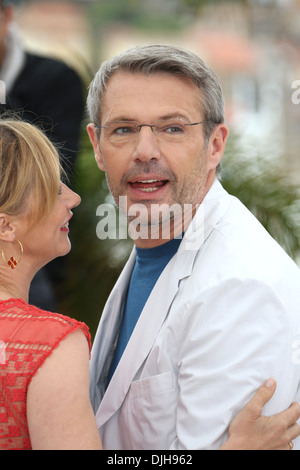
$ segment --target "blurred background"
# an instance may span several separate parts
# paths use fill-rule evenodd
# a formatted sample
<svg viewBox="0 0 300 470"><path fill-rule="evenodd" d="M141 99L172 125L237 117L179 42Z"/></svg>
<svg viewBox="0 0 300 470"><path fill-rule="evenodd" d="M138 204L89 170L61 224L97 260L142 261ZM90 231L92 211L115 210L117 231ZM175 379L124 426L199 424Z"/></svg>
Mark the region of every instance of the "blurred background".
<svg viewBox="0 0 300 470"><path fill-rule="evenodd" d="M300 241L300 158L300 0L125 0L106 0L40 1L29 0L15 2L15 17L25 49L62 60L80 73L86 94L90 80L102 61L133 45L159 42L180 45L193 50L209 64L221 79L226 99L226 114L231 134L223 164L223 185L246 204L295 261L299 263ZM82 204L75 211L71 224L72 253L66 257L67 277L61 286L60 312L86 322L94 336L104 303L125 262L132 245L129 240L99 240L96 235L97 216L96 209L102 203L110 200L104 176L97 168L85 129L88 120L85 115L82 124L79 153L75 169L73 187L82 196Z"/></svg>

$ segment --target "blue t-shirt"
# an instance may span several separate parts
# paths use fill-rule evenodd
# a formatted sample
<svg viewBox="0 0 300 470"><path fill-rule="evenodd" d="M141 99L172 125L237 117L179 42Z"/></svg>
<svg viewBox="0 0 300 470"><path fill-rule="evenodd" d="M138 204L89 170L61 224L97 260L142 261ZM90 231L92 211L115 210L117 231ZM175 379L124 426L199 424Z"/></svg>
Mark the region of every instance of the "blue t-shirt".
<svg viewBox="0 0 300 470"><path fill-rule="evenodd" d="M129 339L134 329L136 323L153 288L160 275L170 260L177 251L182 238L176 238L160 246L148 249L136 248L137 255L129 286L120 332L114 356L109 373L109 380L110 380L121 357Z"/></svg>

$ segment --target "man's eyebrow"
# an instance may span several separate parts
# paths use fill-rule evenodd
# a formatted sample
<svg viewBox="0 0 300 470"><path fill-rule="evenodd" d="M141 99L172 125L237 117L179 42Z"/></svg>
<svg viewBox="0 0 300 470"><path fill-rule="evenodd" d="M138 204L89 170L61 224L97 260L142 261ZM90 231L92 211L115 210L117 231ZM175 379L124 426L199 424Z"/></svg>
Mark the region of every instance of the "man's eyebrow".
<svg viewBox="0 0 300 470"><path fill-rule="evenodd" d="M179 113L174 113L170 114L164 115L157 119L157 120L161 121L165 121L173 119L180 119L188 121L188 120L187 116L183 115Z"/></svg>
<svg viewBox="0 0 300 470"><path fill-rule="evenodd" d="M169 114L163 115L154 120L155 121L168 121L174 119L179 119L187 121L189 121L190 120L186 116L179 113L171 113ZM131 122L141 122L137 119L130 118L126 116L119 116L113 118L106 122L106 124L114 123Z"/></svg>
<svg viewBox="0 0 300 470"><path fill-rule="evenodd" d="M130 122L139 122L135 119L127 117L122 117L122 116L120 117L116 117L108 120L105 124L115 123Z"/></svg>

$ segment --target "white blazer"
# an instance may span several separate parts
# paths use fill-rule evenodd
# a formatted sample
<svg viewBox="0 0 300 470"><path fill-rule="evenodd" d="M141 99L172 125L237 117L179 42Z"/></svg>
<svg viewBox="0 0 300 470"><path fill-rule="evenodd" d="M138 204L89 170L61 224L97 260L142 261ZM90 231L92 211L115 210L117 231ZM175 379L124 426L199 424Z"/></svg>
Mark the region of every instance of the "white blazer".
<svg viewBox="0 0 300 470"><path fill-rule="evenodd" d="M129 342L107 390L105 386L123 310L127 288L135 260L134 249L108 300L101 319L92 350L91 367L91 397L99 430L105 449L218 449L226 439L228 427L233 418L265 380L272 376L277 380L278 386L275 395L265 408L265 414L273 414L287 408L294 401L299 399L300 359L300 272L298 268L240 201L226 192L217 180L201 205L178 250L159 278L143 310ZM300 448L299 438L294 447Z"/></svg>

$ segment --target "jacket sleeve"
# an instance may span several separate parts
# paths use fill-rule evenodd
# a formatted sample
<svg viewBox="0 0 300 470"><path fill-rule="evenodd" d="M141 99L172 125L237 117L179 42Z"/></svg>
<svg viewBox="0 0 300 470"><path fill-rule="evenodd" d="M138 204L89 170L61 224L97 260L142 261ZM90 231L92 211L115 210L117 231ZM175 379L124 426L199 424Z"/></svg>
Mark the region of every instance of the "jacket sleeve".
<svg viewBox="0 0 300 470"><path fill-rule="evenodd" d="M266 407L265 412L273 414L287 408L295 398L296 380L299 375L299 370L295 373L296 365L291 362L293 334L285 311L275 292L269 287L260 282L249 279L244 281L234 279L223 282L207 291L201 300L190 300L182 309L182 340L179 352L179 368L178 375L179 395L176 424L177 436L172 445L172 449L218 449L227 438L227 431L231 421L262 383L272 375L278 382L278 387L275 395Z"/></svg>

